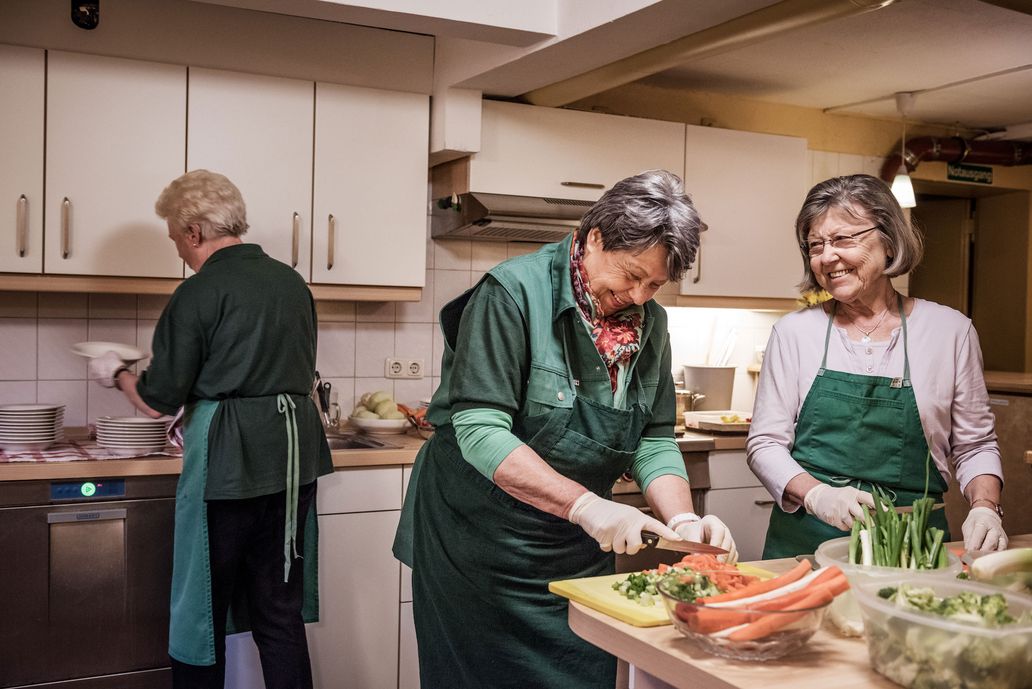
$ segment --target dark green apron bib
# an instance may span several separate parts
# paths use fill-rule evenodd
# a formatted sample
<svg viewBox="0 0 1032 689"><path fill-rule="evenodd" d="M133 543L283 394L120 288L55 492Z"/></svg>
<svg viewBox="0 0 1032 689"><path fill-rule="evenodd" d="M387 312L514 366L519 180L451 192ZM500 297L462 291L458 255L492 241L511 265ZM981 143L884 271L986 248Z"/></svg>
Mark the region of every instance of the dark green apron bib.
<svg viewBox="0 0 1032 689"><path fill-rule="evenodd" d="M200 400L187 405L184 416L183 465L176 491L173 570L169 636L169 655L182 663L209 667L215 663L215 640L212 605L207 512L204 496L207 477L209 428L220 404L214 400ZM318 567L317 563L318 531L316 510L314 504L307 515L303 548L304 590L303 618L305 622L318 622ZM241 590L231 605L227 623L227 634L249 631L246 600ZM296 478L296 454L291 454L287 470ZM288 439L292 432L288 420ZM293 526L288 522L285 533ZM297 446L288 441L288 448ZM288 485L288 499L292 495ZM292 492L296 497L296 484ZM293 432L296 438L296 423Z"/></svg>
<svg viewBox="0 0 1032 689"><path fill-rule="evenodd" d="M577 637L568 627L566 600L547 591L549 581L614 573L616 559L578 526L517 500L487 479L461 456L452 425L444 425L423 448L417 496L413 504L413 583L414 617L418 636L421 685L430 689L448 687L596 689L615 685L616 658ZM615 481L630 466L642 432L652 414L633 368L627 410L612 408L575 395L572 405L524 419L514 431L556 471L607 498ZM570 389L574 389L573 375L567 364Z"/></svg>
<svg viewBox="0 0 1032 689"><path fill-rule="evenodd" d="M835 486L851 485L861 490L870 490L874 484L886 489L896 505L907 506L924 495L926 484L929 496L939 503L948 486L929 459L928 450L910 377L906 316L903 312L902 296L898 296L904 348L904 371L902 379L826 370L827 354L835 312L834 307L829 317L821 366L799 413L792 456L809 473L822 482ZM788 514L776 504L770 518L763 555L763 559L789 557L813 553L818 545L827 540L848 535L800 509ZM944 510L936 510L930 514L929 524L945 530L945 540L950 540Z"/></svg>

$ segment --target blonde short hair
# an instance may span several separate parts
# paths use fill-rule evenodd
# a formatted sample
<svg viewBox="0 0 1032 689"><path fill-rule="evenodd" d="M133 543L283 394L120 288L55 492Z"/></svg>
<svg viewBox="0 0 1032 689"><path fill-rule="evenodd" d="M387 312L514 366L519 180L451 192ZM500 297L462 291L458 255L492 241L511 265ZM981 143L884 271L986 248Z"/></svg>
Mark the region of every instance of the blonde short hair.
<svg viewBox="0 0 1032 689"><path fill-rule="evenodd" d="M199 168L187 173L172 181L160 194L155 204L155 210L158 216L168 221L181 231L192 224L199 225L203 238L212 239L221 236L239 236L245 233L249 226L246 220L246 207L239 189L224 175Z"/></svg>

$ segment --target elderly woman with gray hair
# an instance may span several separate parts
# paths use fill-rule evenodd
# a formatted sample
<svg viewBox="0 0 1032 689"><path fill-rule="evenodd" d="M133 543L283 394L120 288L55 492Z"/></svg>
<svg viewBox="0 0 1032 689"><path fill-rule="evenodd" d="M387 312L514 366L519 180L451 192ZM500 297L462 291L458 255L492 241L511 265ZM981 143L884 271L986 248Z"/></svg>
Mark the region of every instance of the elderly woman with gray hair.
<svg viewBox="0 0 1032 689"><path fill-rule="evenodd" d="M765 559L811 553L824 540L844 536L866 506L873 507L872 486L884 488L898 506L907 506L926 493L940 504L952 469L971 507L963 526L965 548L993 550L1007 547L999 505L1002 482L1001 462L984 379L978 337L968 317L948 307L897 293L889 279L913 271L922 257L923 241L883 181L864 174L827 179L809 191L795 224L804 268L803 290L822 288L832 297L822 305L789 314L775 324L766 349L747 447L749 464L775 499L764 551ZM948 531L943 509L932 512L929 523Z"/></svg>
<svg viewBox="0 0 1032 689"><path fill-rule="evenodd" d="M437 430L418 455L395 545L396 556L413 567L413 599L422 686L595 688L614 686L616 659L575 636L567 626L566 601L548 592L548 581L614 573L614 552L634 553L641 548L643 529L668 538L710 542L736 555L730 532L716 516L695 516L683 460L674 438L675 404L666 313L652 298L667 281L679 279L694 259L703 225L676 175L654 170L618 182L585 214L578 231L563 241L497 265L474 288L442 308L440 318L445 344L441 382L427 416ZM614 481L630 470L658 519L609 499Z"/></svg>

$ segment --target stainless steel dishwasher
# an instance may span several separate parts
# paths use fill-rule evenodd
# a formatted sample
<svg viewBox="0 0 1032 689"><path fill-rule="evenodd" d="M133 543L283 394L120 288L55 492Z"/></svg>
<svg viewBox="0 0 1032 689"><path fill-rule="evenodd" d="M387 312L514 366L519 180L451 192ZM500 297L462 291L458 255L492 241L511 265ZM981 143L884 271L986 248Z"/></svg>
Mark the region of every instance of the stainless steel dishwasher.
<svg viewBox="0 0 1032 689"><path fill-rule="evenodd" d="M49 689L160 689L171 686L167 647L176 476L145 476L128 478L67 481L20 481L0 483L0 688L45 686Z"/></svg>

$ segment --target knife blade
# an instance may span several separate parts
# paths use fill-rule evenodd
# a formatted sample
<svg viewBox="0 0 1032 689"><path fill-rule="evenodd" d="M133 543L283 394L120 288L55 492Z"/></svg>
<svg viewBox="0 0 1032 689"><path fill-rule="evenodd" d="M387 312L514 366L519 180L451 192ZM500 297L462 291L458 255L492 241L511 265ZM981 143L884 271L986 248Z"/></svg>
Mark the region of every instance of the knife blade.
<svg viewBox="0 0 1032 689"><path fill-rule="evenodd" d="M659 536L660 535L647 531L642 531L643 546L651 546L660 549L686 553L696 553L720 555L722 554L727 555L728 551L719 547L704 543L684 540L678 541L672 541Z"/></svg>

